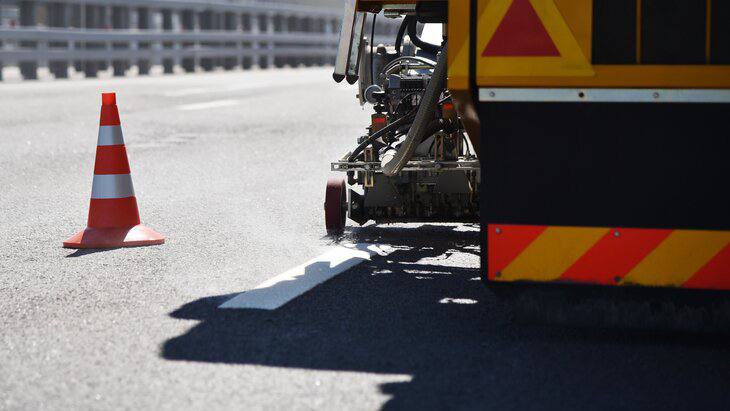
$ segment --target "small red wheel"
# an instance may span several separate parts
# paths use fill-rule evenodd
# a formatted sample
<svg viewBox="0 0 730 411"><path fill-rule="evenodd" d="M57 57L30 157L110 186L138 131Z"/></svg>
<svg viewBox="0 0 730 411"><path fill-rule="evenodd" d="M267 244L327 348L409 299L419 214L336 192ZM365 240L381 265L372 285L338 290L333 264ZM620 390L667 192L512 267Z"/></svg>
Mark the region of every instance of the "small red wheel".
<svg viewBox="0 0 730 411"><path fill-rule="evenodd" d="M345 179L341 177L332 177L327 180L326 194L324 206L325 214L325 220L327 233L331 235L342 233L345 226L347 209L346 190L346 186Z"/></svg>

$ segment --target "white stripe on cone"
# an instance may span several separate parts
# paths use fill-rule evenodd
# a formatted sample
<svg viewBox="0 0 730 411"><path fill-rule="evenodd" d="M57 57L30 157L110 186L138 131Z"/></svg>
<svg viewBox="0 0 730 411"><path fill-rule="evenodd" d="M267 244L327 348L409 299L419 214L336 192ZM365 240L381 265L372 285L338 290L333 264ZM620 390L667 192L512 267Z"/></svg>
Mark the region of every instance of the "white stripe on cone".
<svg viewBox="0 0 730 411"><path fill-rule="evenodd" d="M130 174L108 174L106 175L94 175L93 180L91 199L104 199L125 198L134 196L134 191Z"/></svg>
<svg viewBox="0 0 730 411"><path fill-rule="evenodd" d="M97 146L121 145L125 144L124 143L122 129L120 125L116 125L112 126L100 126L98 134L98 141Z"/></svg>

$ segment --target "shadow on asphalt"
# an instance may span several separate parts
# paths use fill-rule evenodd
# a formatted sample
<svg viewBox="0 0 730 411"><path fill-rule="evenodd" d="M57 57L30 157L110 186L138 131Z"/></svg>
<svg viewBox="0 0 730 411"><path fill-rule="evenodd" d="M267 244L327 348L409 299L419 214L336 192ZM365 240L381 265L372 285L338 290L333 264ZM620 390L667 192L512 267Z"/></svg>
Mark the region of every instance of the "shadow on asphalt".
<svg viewBox="0 0 730 411"><path fill-rule="evenodd" d="M113 247L115 248L93 249L77 249L73 252L65 256L65 258L74 258L101 252L105 252L119 249L122 247Z"/></svg>
<svg viewBox="0 0 730 411"><path fill-rule="evenodd" d="M627 332L615 330L513 325L498 300L478 281L479 269L442 266L442 261L462 253L478 253L478 232L456 232L453 227L426 226L416 230L367 227L354 233L356 241L387 243L400 249L386 257L378 257L329 281L275 311L249 310L221 310L216 307L234 295L209 297L189 303L172 312L171 317L200 320L187 333L164 342L161 354L165 359L312 369L412 375L410 382L384 384L380 389L391 396L384 409L517 409L724 408L730 403L730 341L720 337Z"/></svg>

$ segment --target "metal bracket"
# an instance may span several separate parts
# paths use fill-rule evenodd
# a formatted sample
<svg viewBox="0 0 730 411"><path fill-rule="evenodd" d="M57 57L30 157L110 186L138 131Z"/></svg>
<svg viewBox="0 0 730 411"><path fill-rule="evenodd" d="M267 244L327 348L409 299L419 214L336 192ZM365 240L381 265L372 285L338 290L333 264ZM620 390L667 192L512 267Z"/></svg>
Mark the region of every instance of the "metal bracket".
<svg viewBox="0 0 730 411"><path fill-rule="evenodd" d="M374 187L374 172L370 171L366 171L364 174L364 187L370 188ZM364 150L364 159L366 163L370 163L374 162L374 151L372 147L369 147Z"/></svg>
<svg viewBox="0 0 730 411"><path fill-rule="evenodd" d="M479 160L471 158L462 157L456 161L413 160L408 162L402 171L424 171L435 172L458 171L480 171L480 165ZM380 162L374 161L370 162L362 161L357 161L349 162L344 159L341 161L331 163L331 171L344 172L353 171L371 173L382 173Z"/></svg>

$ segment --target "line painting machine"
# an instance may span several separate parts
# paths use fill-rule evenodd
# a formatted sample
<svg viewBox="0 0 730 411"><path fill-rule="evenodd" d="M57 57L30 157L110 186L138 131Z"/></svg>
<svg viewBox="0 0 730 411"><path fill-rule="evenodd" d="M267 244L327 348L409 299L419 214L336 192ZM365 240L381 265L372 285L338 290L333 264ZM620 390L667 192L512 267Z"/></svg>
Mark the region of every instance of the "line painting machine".
<svg viewBox="0 0 730 411"><path fill-rule="evenodd" d="M436 7L420 7L417 13L415 5L376 5L348 0L333 78L339 82L358 83L360 103L373 106L372 120L366 134L359 137L354 149L332 164L332 170L346 173L347 178L336 178L328 180L325 207L326 226L329 233L335 234L343 230L346 216L356 223L363 224L371 220L378 222L444 222L451 221L478 222L479 208L478 194L480 178L476 151L466 134L463 123L455 108L454 98L446 86L447 68L447 41L441 26L447 19L445 4L433 3ZM365 35L368 29L374 27L374 17L368 24L368 11L376 12L383 8L385 17L403 19L393 45L375 44ZM433 40L421 37L418 23L430 23ZM360 188L361 192L351 189L346 196L346 182Z"/></svg>
<svg viewBox="0 0 730 411"><path fill-rule="evenodd" d="M690 296L698 301L716 300L727 309L730 284L730 132L726 116L730 111L730 2L717 0L500 0L401 1L347 0L334 76L335 81L358 82L360 103L372 105L374 111L368 133L358 138L355 148L332 165L332 170L346 173L347 178L328 181L325 208L327 228L331 233L343 230L346 216L357 223L403 221L480 221L483 281L500 295L524 294L526 290L559 290L560 294L616 293L618 299L648 295ZM366 21L374 14L403 20L393 45L371 44ZM442 23L444 33L436 41L423 39L430 23ZM692 318L695 324L713 320L706 311ZM362 189L344 192L348 184Z"/></svg>

